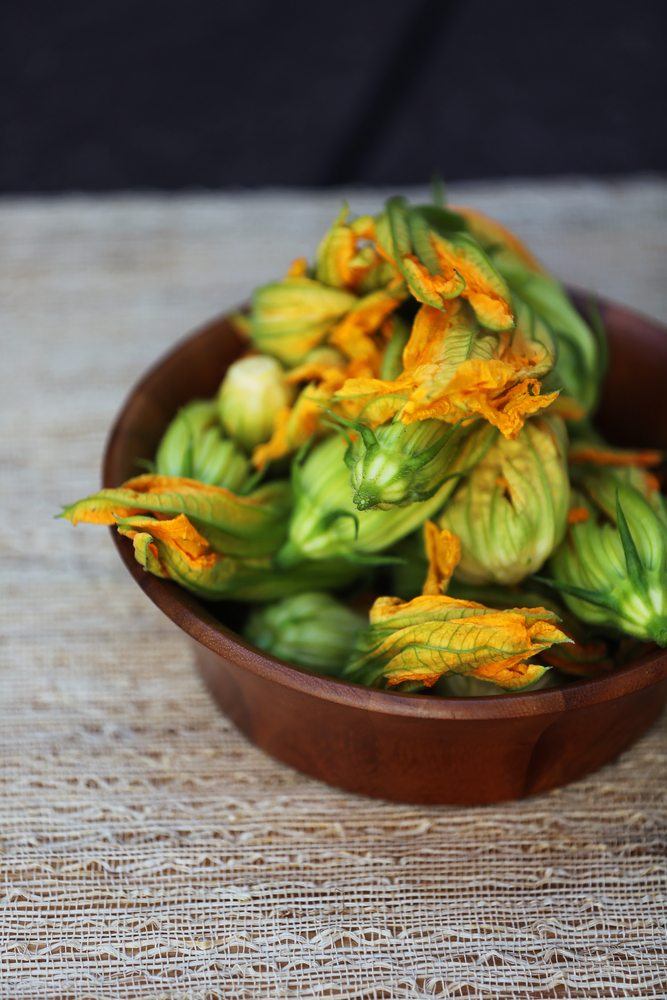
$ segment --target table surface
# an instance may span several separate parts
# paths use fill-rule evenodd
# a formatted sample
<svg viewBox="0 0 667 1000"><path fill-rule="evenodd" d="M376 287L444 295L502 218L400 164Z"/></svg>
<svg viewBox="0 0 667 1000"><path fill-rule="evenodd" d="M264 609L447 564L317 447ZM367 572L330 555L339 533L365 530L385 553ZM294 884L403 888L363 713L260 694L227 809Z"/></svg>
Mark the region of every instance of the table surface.
<svg viewBox="0 0 667 1000"><path fill-rule="evenodd" d="M340 193L240 193L222 195L136 196L0 202L2 344L0 688L0 992L1 998L203 998L642 997L667 996L665 920L665 724L660 724L617 762L582 782L530 801L480 809L399 806L353 797L320 785L262 755L217 713L192 668L189 644L128 578L105 531L52 520L60 505L96 489L105 434L128 389L149 363L194 325L245 298L254 284L282 273L291 257L310 251L340 202ZM560 276L665 319L667 310L664 264L667 184L650 178L637 181L514 183L456 188L452 194L496 215L519 232ZM379 205L379 193L352 192L351 204L361 210Z"/></svg>

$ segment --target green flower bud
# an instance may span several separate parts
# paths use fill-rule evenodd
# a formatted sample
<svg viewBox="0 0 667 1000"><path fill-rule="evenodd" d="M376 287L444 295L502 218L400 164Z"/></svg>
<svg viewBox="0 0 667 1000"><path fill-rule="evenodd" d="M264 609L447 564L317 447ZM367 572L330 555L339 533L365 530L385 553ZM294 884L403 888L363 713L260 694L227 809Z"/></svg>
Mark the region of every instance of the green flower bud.
<svg viewBox="0 0 667 1000"><path fill-rule="evenodd" d="M667 647L667 506L657 492L650 502L635 486L619 481L618 470L600 470L590 477L590 491L574 499L575 506L588 511L587 519L571 525L566 538L550 560L551 581L575 615L588 624L614 628L634 637Z"/></svg>
<svg viewBox="0 0 667 1000"><path fill-rule="evenodd" d="M289 277L282 281L269 284L258 289L253 293L250 320L251 339L260 350L276 357L288 365L295 365L301 362L307 353L322 342L334 324L358 302L356 296L340 288L330 288L308 277Z"/></svg>
<svg viewBox="0 0 667 1000"><path fill-rule="evenodd" d="M214 401L195 401L182 408L171 422L158 447L155 460L156 474L192 478L201 482L227 488L234 492L239 492L248 478L251 470L249 461L232 442L224 438L217 424L217 408Z"/></svg>
<svg viewBox="0 0 667 1000"><path fill-rule="evenodd" d="M250 476L252 471L250 463L246 455L241 452L234 442L224 437L218 427L211 427L195 440L192 455L192 477L203 482L225 487L233 492L240 492Z"/></svg>
<svg viewBox="0 0 667 1000"><path fill-rule="evenodd" d="M457 490L438 520L440 527L449 529L461 539L462 557L456 571L456 578L469 583L478 584L490 583L514 584L536 571L545 561L562 539L566 529L570 492L566 461L567 440L563 422L556 417L539 417L528 421L516 439L510 440L500 437Z"/></svg>
<svg viewBox="0 0 667 1000"><path fill-rule="evenodd" d="M354 425L359 434L350 442L345 457L345 462L350 471L354 505L361 511L377 508L388 509L392 506L424 501L434 495L448 477L464 474L476 465L498 433L488 423L473 428L447 424L439 420L431 419L407 425L398 420L382 425L374 431L360 423Z"/></svg>
<svg viewBox="0 0 667 1000"><path fill-rule="evenodd" d="M283 660L326 674L338 674L345 664L359 632L366 627L366 619L325 592L308 592L295 596L286 598L256 611L249 618L244 631L245 638L261 649Z"/></svg>
<svg viewBox="0 0 667 1000"><path fill-rule="evenodd" d="M289 542L278 555L279 564L288 567L301 560L341 557L359 561L382 562L382 557L369 558L413 531L437 511L454 488L456 480L448 480L427 500L421 503L381 510L358 511L353 504L349 473L344 461L347 442L343 437L333 435L314 447L301 466L293 464L295 501L289 531Z"/></svg>
<svg viewBox="0 0 667 1000"><path fill-rule="evenodd" d="M292 401L293 391L286 381L284 372L278 361L266 355L253 355L238 360L229 367L221 384L218 396L218 414L224 430L247 451L268 440L272 433L277 414Z"/></svg>
<svg viewBox="0 0 667 1000"><path fill-rule="evenodd" d="M156 472L161 475L188 476L192 478L192 459L193 441L206 430L217 423L217 410L214 402L201 400L196 400L181 408L172 420L159 443L155 458Z"/></svg>

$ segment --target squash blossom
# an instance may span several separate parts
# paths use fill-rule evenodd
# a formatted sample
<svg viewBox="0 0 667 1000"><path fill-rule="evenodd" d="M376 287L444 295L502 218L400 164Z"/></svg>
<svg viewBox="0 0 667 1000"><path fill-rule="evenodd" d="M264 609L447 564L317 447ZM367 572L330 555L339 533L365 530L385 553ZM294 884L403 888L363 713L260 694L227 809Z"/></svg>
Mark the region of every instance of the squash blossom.
<svg viewBox="0 0 667 1000"><path fill-rule="evenodd" d="M329 287L316 280L303 276L296 276L258 288L252 296L250 319L250 333L252 341L259 350L275 357L290 366L300 363L308 352L323 342L332 328L357 303L357 296L343 289Z"/></svg>
<svg viewBox="0 0 667 1000"><path fill-rule="evenodd" d="M388 380L362 376L348 378L334 398L348 408L354 406L365 423L376 426L396 416L405 423L431 419L438 419L453 424L481 416L508 437L516 437L527 417L551 405L558 393L540 394L541 379L553 365L553 344L548 338L533 336L533 327L523 324L506 331L497 332L481 329L468 305L458 299L437 308L424 304L418 312L403 354L403 370L396 378Z"/></svg>
<svg viewBox="0 0 667 1000"><path fill-rule="evenodd" d="M274 565L273 554L284 539L291 494L288 484L277 482L263 487L246 497L238 497L227 490L176 477L146 475L130 480L118 489L106 489L65 509L62 516L74 523L114 524L120 534L133 540L135 558L148 571L159 577L170 579L206 600L266 601L309 590L316 586L336 589L353 582L359 570L344 560L305 561L286 574Z"/></svg>
<svg viewBox="0 0 667 1000"><path fill-rule="evenodd" d="M247 558L273 555L284 541L292 497L289 483L278 481L262 486L246 496L240 496L227 489L184 478L146 474L128 480L120 488L105 489L64 509L62 515L73 524L89 523L113 526L130 517L142 515L154 518L162 533L175 518L178 531L186 522L179 520L180 515L214 552L227 556Z"/></svg>
<svg viewBox="0 0 667 1000"><path fill-rule="evenodd" d="M360 511L376 508L387 509L392 506L424 501L431 497L449 476L461 476L476 465L495 437L497 432L488 424L481 422L477 427L450 425L438 420L427 420L407 425L397 419L374 430L359 422L350 422L356 433L351 439L345 455L345 462L349 468L354 504Z"/></svg>
<svg viewBox="0 0 667 1000"><path fill-rule="evenodd" d="M325 592L307 592L275 602L257 610L249 617L244 630L245 637L256 646L278 658L324 674L339 674L346 662L357 636L366 626L365 618Z"/></svg>
<svg viewBox="0 0 667 1000"><path fill-rule="evenodd" d="M588 324L574 307L561 284L543 270L539 264L517 237L495 221L474 210L463 208L457 210L464 217L469 231L486 249L494 265L503 277L511 291L515 309L528 308L549 329L557 344L557 358L552 372L545 381L545 388L563 390L563 414L574 420L581 419L592 411L597 401L606 363L606 345L603 331Z"/></svg>
<svg viewBox="0 0 667 1000"><path fill-rule="evenodd" d="M515 297L515 301L520 300L536 314L551 330L558 347L557 359L552 372L545 380L545 389L561 390L571 409L573 420L591 414L597 402L605 369L606 349L602 330L595 331L581 316L571 303L563 287L550 275L531 272L519 267L507 268L503 270Z"/></svg>
<svg viewBox="0 0 667 1000"><path fill-rule="evenodd" d="M613 669L616 663L607 638L599 634L592 635L562 603L536 589L526 589L526 585L510 587L495 585L476 586L453 581L449 589L452 596L481 602L487 606L503 610L515 607L544 607L558 615L562 622L561 629L570 639L570 643L557 645L542 654L541 658L544 663L557 669L559 673L577 677L591 677L606 673Z"/></svg>
<svg viewBox="0 0 667 1000"><path fill-rule="evenodd" d="M343 676L348 679L374 687L404 685L430 687L446 675L457 674L495 684L505 690L517 690L532 685L543 677L547 668L528 661L554 644L570 641L556 626L557 616L543 607L521 608L499 611L476 602L435 593L434 582L444 589L455 566L459 551L455 537L447 532L440 533L433 525L424 532L430 564L423 595L406 602L394 597L378 597L371 610L369 628L361 634Z"/></svg>
<svg viewBox="0 0 667 1000"><path fill-rule="evenodd" d="M467 300L481 325L494 330L512 329L514 322L509 288L481 246L463 227L463 219L446 210L431 205L427 209L409 206L404 198L396 197L386 203L386 224L378 229L385 253L402 273L412 294L418 301L440 309L450 300L459 296Z"/></svg>
<svg viewBox="0 0 667 1000"><path fill-rule="evenodd" d="M194 401L181 409L170 423L158 446L155 459L155 469L158 475L168 475L195 479L202 482L225 487L235 492L240 492L251 471L248 459L229 439L224 438L218 424L217 406L214 401Z"/></svg>
<svg viewBox="0 0 667 1000"><path fill-rule="evenodd" d="M348 562L337 560L305 562L291 568L289 575L276 568L271 557L236 558L215 552L205 538L196 531L183 515L168 522L138 515L120 520L117 525L119 533L132 540L136 559L146 570L157 576L171 580L198 596L208 601L235 600L250 602L265 602L311 590L315 586L336 589L347 586L355 580L359 571Z"/></svg>
<svg viewBox="0 0 667 1000"><path fill-rule="evenodd" d="M541 417L528 421L515 441L499 437L481 461L458 488L439 518L439 525L455 533L461 539L462 557L456 573L459 579L472 584L498 583L508 585L515 584L538 570L560 542L566 531L570 492L566 461L567 439L563 421L556 417Z"/></svg>
<svg viewBox="0 0 667 1000"><path fill-rule="evenodd" d="M632 484L626 470L606 469L601 467L590 474L577 475L577 487L584 492L574 492L573 508L577 513L561 546L557 549L549 563L551 581L575 615L587 624L616 629L643 640L667 647L667 506L664 499L646 482L643 490Z"/></svg>
<svg viewBox="0 0 667 1000"><path fill-rule="evenodd" d="M329 287L344 289L363 295L388 285L396 277L395 270L381 255L375 245L375 220L370 216L362 216L348 222L349 209L345 204L333 225L325 234L318 247L316 255L315 278Z"/></svg>
<svg viewBox="0 0 667 1000"><path fill-rule="evenodd" d="M222 381L218 395L218 411L221 424L227 433L247 451L269 439L273 431L277 416L291 401L294 391L287 381L281 365L274 358L263 355L252 355L238 360L229 367Z"/></svg>
<svg viewBox="0 0 667 1000"><path fill-rule="evenodd" d="M294 506L289 527L289 541L277 557L279 564L286 568L303 559L346 558L359 562L381 563L387 559L376 555L421 525L441 507L456 485L454 477L446 480L428 500L400 507L395 505L386 510L377 509L360 511L354 505L349 473L344 460L348 442L341 436L335 434L316 445L301 465L293 463Z"/></svg>

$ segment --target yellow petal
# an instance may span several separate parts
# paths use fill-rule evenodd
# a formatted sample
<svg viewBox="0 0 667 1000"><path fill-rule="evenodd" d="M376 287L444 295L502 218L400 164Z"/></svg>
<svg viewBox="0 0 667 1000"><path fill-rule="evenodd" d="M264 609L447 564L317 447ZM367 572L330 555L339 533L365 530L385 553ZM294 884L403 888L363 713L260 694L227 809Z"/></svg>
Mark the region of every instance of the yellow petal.
<svg viewBox="0 0 667 1000"><path fill-rule="evenodd" d="M298 278L307 276L308 268L307 259L303 256L295 259L291 264L288 269L286 277L291 278Z"/></svg>
<svg viewBox="0 0 667 1000"><path fill-rule="evenodd" d="M590 516L590 512L587 507L580 506L570 508L567 517L567 523L571 525L576 524L583 523L589 520Z"/></svg>
<svg viewBox="0 0 667 1000"><path fill-rule="evenodd" d="M204 559L205 564L209 564L213 556L210 544L197 530L185 515L181 514L173 518L158 520L154 518L143 516L134 516L123 520L122 528L127 530L122 533L139 532L145 532L166 544L175 546L183 553L194 560Z"/></svg>
<svg viewBox="0 0 667 1000"><path fill-rule="evenodd" d="M345 373L337 369L327 368L320 384L312 383L303 388L292 407L286 407L278 414L273 432L269 441L256 447L253 452L252 461L256 468L261 469L269 462L282 458L296 450L320 431L322 418L326 407L331 403L334 392L343 384Z"/></svg>
<svg viewBox="0 0 667 1000"><path fill-rule="evenodd" d="M334 328L329 339L331 344L341 349L348 357L356 362L360 373L375 375L379 372L381 360L381 350L374 336L381 331L383 323L402 302L405 296L385 289L380 289L363 297Z"/></svg>
<svg viewBox="0 0 667 1000"><path fill-rule="evenodd" d="M475 414L480 415L500 430L505 437L514 438L518 435L527 417L549 406L557 397L557 393L541 395L539 380L526 378L516 383L516 369L502 360L495 359L490 361L472 360L463 362L450 382L440 390L437 384L422 384L414 391L401 416L406 423L432 418L455 422Z"/></svg>
<svg viewBox="0 0 667 1000"><path fill-rule="evenodd" d="M449 672L462 673L509 687L522 687L543 674L543 668L526 661L554 642L564 641L565 637L555 626L543 622L529 623L519 610L473 615L406 627L388 637L382 643L392 655L385 668L385 676L390 687L411 680L430 686L440 677Z"/></svg>
<svg viewBox="0 0 667 1000"><path fill-rule="evenodd" d="M439 615L446 611L454 613L462 612L468 609L485 611L484 605L471 601L440 594L436 595L427 595L423 594L408 601L404 601L396 597L383 596L376 599L369 613L370 624L387 623L400 616L407 620L407 616L416 616L420 619L427 619L429 615Z"/></svg>
<svg viewBox="0 0 667 1000"><path fill-rule="evenodd" d="M468 300L479 320L484 325L497 330L510 329L514 324L514 318L511 307L509 292L500 276L490 267L487 259L474 244L472 240L462 240L458 244L433 233L431 240L439 265L440 270L450 281L456 275L465 283L460 295Z"/></svg>
<svg viewBox="0 0 667 1000"><path fill-rule="evenodd" d="M440 529L432 520L424 523L424 541L428 565L427 575L422 591L422 595L438 595L445 591L461 556L461 546L459 538L447 529Z"/></svg>
<svg viewBox="0 0 667 1000"><path fill-rule="evenodd" d="M405 347L403 357L404 369L408 371L416 369L425 364L440 363L444 357L446 336L456 318L460 312L460 304L454 301L446 304L443 308L435 308L428 305L422 305L415 318L409 339Z"/></svg>
<svg viewBox="0 0 667 1000"><path fill-rule="evenodd" d="M297 384L307 382L320 382L332 378L334 374L347 372L349 365L335 349L324 346L312 352L312 356L286 374L286 381L290 384Z"/></svg>

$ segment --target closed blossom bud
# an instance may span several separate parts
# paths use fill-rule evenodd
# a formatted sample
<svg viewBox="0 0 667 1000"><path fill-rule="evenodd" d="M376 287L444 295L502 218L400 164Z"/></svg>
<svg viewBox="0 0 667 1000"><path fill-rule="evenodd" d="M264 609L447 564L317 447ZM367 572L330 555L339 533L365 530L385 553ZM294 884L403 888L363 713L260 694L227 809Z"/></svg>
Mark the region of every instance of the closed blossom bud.
<svg viewBox="0 0 667 1000"><path fill-rule="evenodd" d="M307 592L281 600L255 611L249 618L244 631L246 638L261 649L285 661L326 674L338 674L345 664L354 645L357 635L366 625L365 618L328 594L321 592Z"/></svg>
<svg viewBox="0 0 667 1000"><path fill-rule="evenodd" d="M381 562L383 557L374 556L417 528L440 508L455 485L455 479L448 480L425 502L359 512L353 503L349 472L343 461L348 442L341 436L331 436L314 447L301 466L295 464L293 473L295 500L289 527L289 541L277 557L280 564L286 567L302 560L340 557L360 561Z"/></svg>
<svg viewBox="0 0 667 1000"><path fill-rule="evenodd" d="M221 424L226 432L247 451L268 440L273 431L277 415L291 403L294 389L287 383L283 368L274 358L264 355L252 355L236 361L229 367L221 384L218 396L218 411Z"/></svg>
<svg viewBox="0 0 667 1000"><path fill-rule="evenodd" d="M250 322L251 338L258 349L278 358L287 365L295 365L301 363L308 352L321 343L337 321L341 319L357 302L356 296L340 288L332 288L305 276L289 278L260 287L253 295Z"/></svg>
<svg viewBox="0 0 667 1000"><path fill-rule="evenodd" d="M251 471L250 463L244 454L229 440L223 436L218 425L217 407L214 401L194 401L181 409L168 427L158 447L155 460L155 466L157 474L191 478L204 483L225 487L236 493L241 490Z"/></svg>
<svg viewBox="0 0 667 1000"><path fill-rule="evenodd" d="M459 580L474 584L514 584L538 570L560 542L566 530L570 491L566 461L567 439L562 419L553 417L539 417L528 421L516 439L498 438L481 461L459 487L439 518L440 526L448 529L460 538L463 556L455 574Z"/></svg>
<svg viewBox="0 0 667 1000"><path fill-rule="evenodd" d="M557 549L549 563L551 581L575 615L587 624L613 628L640 639L667 646L667 505L656 489L649 499L642 491L627 481L623 471L598 469L591 473L590 483L585 473L578 475L578 487L585 492L575 495L574 506L577 516L561 546Z"/></svg>
<svg viewBox="0 0 667 1000"><path fill-rule="evenodd" d="M401 506L427 500L440 488L448 477L462 475L474 467L496 436L496 430L486 423L473 428L447 424L439 420L428 420L407 424L397 419L374 430L360 423L354 424L357 433L350 443L344 458L350 472L354 506L362 511L374 508L387 509L395 505Z"/></svg>

